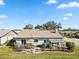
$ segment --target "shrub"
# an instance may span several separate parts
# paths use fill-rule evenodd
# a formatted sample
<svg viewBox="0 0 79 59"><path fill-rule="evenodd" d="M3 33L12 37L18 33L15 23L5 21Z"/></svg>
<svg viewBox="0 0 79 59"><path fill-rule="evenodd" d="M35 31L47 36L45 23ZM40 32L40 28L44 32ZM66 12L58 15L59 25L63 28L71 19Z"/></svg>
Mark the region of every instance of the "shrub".
<svg viewBox="0 0 79 59"><path fill-rule="evenodd" d="M30 49L34 47L35 46L31 44L33 43L28 43L27 45L26 43L26 48Z"/></svg>
<svg viewBox="0 0 79 59"><path fill-rule="evenodd" d="M47 45L43 43L41 46L41 48L46 48Z"/></svg>
<svg viewBox="0 0 79 59"><path fill-rule="evenodd" d="M42 43L44 44L38 45L37 46L37 47L44 48L46 48L46 44Z"/></svg>
<svg viewBox="0 0 79 59"><path fill-rule="evenodd" d="M66 46L68 50L74 50L75 45L74 42L66 42Z"/></svg>
<svg viewBox="0 0 79 59"><path fill-rule="evenodd" d="M51 49L52 48L52 44L50 42L46 47L46 48L50 48Z"/></svg>
<svg viewBox="0 0 79 59"><path fill-rule="evenodd" d="M10 40L7 45L8 46L14 47L14 43L17 41L14 40Z"/></svg>
<svg viewBox="0 0 79 59"><path fill-rule="evenodd" d="M14 46L16 51L22 51L24 47L21 45L19 44L21 43L15 43Z"/></svg>
<svg viewBox="0 0 79 59"><path fill-rule="evenodd" d="M42 45L37 45L37 47L44 48L52 48L52 43L47 44L43 43Z"/></svg>
<svg viewBox="0 0 79 59"><path fill-rule="evenodd" d="M36 46L41 48L42 45L38 45Z"/></svg>

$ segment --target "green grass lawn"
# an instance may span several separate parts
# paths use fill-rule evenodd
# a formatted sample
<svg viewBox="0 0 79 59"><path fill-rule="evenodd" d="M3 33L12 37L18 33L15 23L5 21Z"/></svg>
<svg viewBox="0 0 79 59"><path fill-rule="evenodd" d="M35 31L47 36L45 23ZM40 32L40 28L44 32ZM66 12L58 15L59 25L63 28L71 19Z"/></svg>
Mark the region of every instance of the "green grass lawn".
<svg viewBox="0 0 79 59"><path fill-rule="evenodd" d="M75 48L75 52L70 53L72 52L63 52L55 51L49 52L38 54L28 54L21 52L17 52L19 53L14 52L11 48L5 47L0 47L0 59L79 59L79 47L77 47Z"/></svg>

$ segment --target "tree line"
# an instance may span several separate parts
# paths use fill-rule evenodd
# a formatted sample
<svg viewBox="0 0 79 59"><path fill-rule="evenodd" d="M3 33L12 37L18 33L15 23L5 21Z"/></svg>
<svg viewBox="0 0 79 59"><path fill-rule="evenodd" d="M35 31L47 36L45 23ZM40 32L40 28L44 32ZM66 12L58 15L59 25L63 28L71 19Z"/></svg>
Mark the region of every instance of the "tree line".
<svg viewBox="0 0 79 59"><path fill-rule="evenodd" d="M33 26L32 24L24 25L26 26L22 29L37 29L48 30L52 30L53 28L53 30L62 28L61 23L57 23L53 21L49 21L41 25L40 25Z"/></svg>

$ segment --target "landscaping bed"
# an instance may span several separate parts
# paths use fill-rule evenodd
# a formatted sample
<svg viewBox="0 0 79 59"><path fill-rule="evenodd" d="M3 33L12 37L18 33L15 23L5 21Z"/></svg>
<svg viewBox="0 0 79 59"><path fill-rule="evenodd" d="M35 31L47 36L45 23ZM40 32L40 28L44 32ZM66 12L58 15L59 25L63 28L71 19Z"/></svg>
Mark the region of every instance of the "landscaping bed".
<svg viewBox="0 0 79 59"><path fill-rule="evenodd" d="M54 51L46 52L38 54L28 54L24 52L16 52L12 49L8 47L4 46L6 47L0 47L0 59L79 59L79 47L76 47L74 52L70 52L58 51Z"/></svg>

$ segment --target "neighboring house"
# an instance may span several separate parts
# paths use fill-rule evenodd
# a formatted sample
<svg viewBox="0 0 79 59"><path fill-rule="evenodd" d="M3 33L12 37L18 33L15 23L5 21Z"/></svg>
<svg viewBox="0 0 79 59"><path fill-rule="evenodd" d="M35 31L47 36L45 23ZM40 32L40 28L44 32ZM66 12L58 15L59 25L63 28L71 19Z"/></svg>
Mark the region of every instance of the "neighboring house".
<svg viewBox="0 0 79 59"><path fill-rule="evenodd" d="M79 32L79 30L77 29L66 29L58 31L64 36L65 34L69 35L68 34L76 33L74 32Z"/></svg>
<svg viewBox="0 0 79 59"><path fill-rule="evenodd" d="M49 40L52 44L53 45L57 46L55 45L59 46L58 45L61 47L64 43L63 37L62 37L56 29L56 31L48 30L50 31L46 30L42 30L30 29L25 29L27 30L22 30L22 31L18 33L17 37L16 37L12 40L16 40L16 44L17 43L20 45L24 45L22 46L29 44L27 43L31 43L35 46L44 44L48 44L49 42Z"/></svg>
<svg viewBox="0 0 79 59"><path fill-rule="evenodd" d="M18 34L12 30L6 29L0 29L0 45L2 45L6 43L8 41L12 39L14 38L12 37L14 37Z"/></svg>
<svg viewBox="0 0 79 59"><path fill-rule="evenodd" d="M79 32L75 37L75 38L79 38Z"/></svg>

